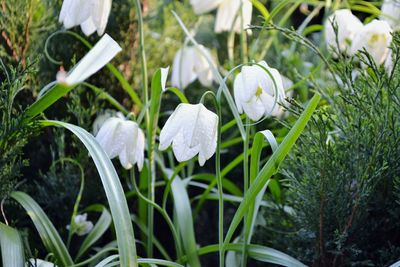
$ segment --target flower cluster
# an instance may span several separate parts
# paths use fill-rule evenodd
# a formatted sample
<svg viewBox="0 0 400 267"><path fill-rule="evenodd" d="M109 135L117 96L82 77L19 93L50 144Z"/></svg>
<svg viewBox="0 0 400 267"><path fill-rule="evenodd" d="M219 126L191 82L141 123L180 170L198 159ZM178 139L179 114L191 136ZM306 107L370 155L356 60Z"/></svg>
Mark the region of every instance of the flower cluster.
<svg viewBox="0 0 400 267"><path fill-rule="evenodd" d="M67 29L71 28L75 26L80 25L82 30L84 34L88 36L97 31L98 35L100 36L104 34L110 12L111 10L112 0L64 0L60 14L59 20L64 26Z"/></svg>
<svg viewBox="0 0 400 267"><path fill-rule="evenodd" d="M252 15L252 3L248 0L191 0L190 2L196 14L201 14L217 9L217 13L215 25L214 30L218 33L225 31L230 31L232 30L239 33L249 25L251 21Z"/></svg>
<svg viewBox="0 0 400 267"><path fill-rule="evenodd" d="M353 55L359 51L365 49L371 56L377 65L379 65L391 60L390 55L390 46L392 39L392 27L396 27L396 21L388 13L392 15L397 15L396 20L400 11L400 7L395 3L389 0L384 3L382 10L381 20L375 19L365 25L348 9L343 9L337 10L325 21L325 36L327 45L329 50L335 53L344 53L348 55ZM338 31L336 36L335 27Z"/></svg>

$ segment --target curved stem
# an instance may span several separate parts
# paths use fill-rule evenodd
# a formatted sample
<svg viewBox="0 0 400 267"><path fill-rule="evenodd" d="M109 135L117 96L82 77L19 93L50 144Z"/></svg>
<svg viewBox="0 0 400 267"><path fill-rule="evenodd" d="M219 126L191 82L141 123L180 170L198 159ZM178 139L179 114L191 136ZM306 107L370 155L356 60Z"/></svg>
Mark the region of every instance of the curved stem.
<svg viewBox="0 0 400 267"><path fill-rule="evenodd" d="M146 56L145 52L144 41L143 20L141 7L140 0L134 0L134 2L138 19L139 43L139 48L141 61L142 83L144 101L143 101L145 108L149 100L148 80ZM147 193L148 199L154 202L155 198L155 190L154 186L155 180L155 167L154 154L152 140L152 134L150 131L151 127L150 122L149 111L147 108L145 114L146 127L149 131L147 136L148 154L149 161L148 176L148 191ZM147 215L148 230L147 241L147 257L153 257L153 243L154 221L154 207L151 205L149 205Z"/></svg>
<svg viewBox="0 0 400 267"><path fill-rule="evenodd" d="M245 139L243 143L243 156L244 154L243 161L243 174L244 182L243 195L245 196L249 187L249 166L248 162L249 154L249 142L250 130L251 126L250 125L250 121L248 117L246 117L246 124L245 122L246 134ZM247 260L247 252L248 234L245 230L243 233L243 245L242 250L241 265L242 267L246 266ZM248 214L246 213L245 212L244 218L244 222L246 223ZM243 228L246 229L246 227Z"/></svg>
<svg viewBox="0 0 400 267"><path fill-rule="evenodd" d="M143 195L137 185L136 180L133 174L134 170L131 170L131 177L132 183L139 197L143 199L146 202L152 207L159 211L161 215L162 215L169 227L172 233L176 246L177 258L180 258L183 254L182 246L179 239L178 234L171 219L166 211L156 203Z"/></svg>

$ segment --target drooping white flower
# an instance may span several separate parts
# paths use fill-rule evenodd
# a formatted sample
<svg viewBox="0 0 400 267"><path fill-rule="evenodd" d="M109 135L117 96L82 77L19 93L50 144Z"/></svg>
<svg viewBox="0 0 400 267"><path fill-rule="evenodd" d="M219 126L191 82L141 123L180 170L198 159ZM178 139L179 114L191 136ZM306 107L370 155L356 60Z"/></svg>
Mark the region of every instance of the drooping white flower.
<svg viewBox="0 0 400 267"><path fill-rule="evenodd" d="M92 132L94 136L98 133L101 127L104 123L106 121L110 118L114 116L117 113L111 110L106 110L105 112L97 116L93 123L92 128Z"/></svg>
<svg viewBox="0 0 400 267"><path fill-rule="evenodd" d="M395 30L398 30L400 27L400 1L398 0L384 0L384 1L381 7L381 12L380 19L387 21L391 27Z"/></svg>
<svg viewBox="0 0 400 267"><path fill-rule="evenodd" d="M231 31L240 32L244 29L248 27L251 22L252 14L252 3L248 0L191 0L190 2L196 14L202 14L213 10L217 8L217 15L215 25L215 32L219 33L225 31ZM241 18L243 13L243 19Z"/></svg>
<svg viewBox="0 0 400 267"><path fill-rule="evenodd" d="M359 50L365 48L367 52L371 55L377 65L382 64L386 59L389 52L389 47L392 40L392 34L391 36L392 29L386 21L374 20L367 24L360 30L356 34L352 43L351 49L351 53L354 54Z"/></svg>
<svg viewBox="0 0 400 267"><path fill-rule="evenodd" d="M56 267L58 266L53 263L49 262L39 259L34 259L32 258L28 260L28 261L25 265L25 267L31 267L29 266L40 267Z"/></svg>
<svg viewBox="0 0 400 267"><path fill-rule="evenodd" d="M121 113L117 113L117 117L110 118L104 122L96 136L96 139L107 154L111 160L112 159L118 156L122 166L126 169L131 169L135 163L140 171L142 169L144 160L144 153L145 139L143 131L139 127L137 123L129 120L126 120Z"/></svg>
<svg viewBox="0 0 400 267"><path fill-rule="evenodd" d="M61 10L59 18L59 22L63 24L66 29L68 29L78 25L80 25L82 30L84 34L88 36L97 31L99 36L103 35L107 24L109 15L111 10L112 0L64 0Z"/></svg>
<svg viewBox="0 0 400 267"><path fill-rule="evenodd" d="M83 213L83 214L76 215L74 219L74 229L73 227L74 233L75 233L80 236L82 236L88 234L93 228L93 224L91 221L87 220L87 213ZM69 226L68 224L67 229L70 229L70 225Z"/></svg>
<svg viewBox="0 0 400 267"><path fill-rule="evenodd" d="M172 69L172 76L171 81L173 86L181 89L185 89L188 85L198 79L202 85L208 87L212 85L212 82L216 80L211 67L204 55L201 53L205 53L209 59L213 60L211 54L210 50L201 45L197 48L193 46L186 46L179 50L175 56ZM202 52L198 50L201 48Z"/></svg>
<svg viewBox="0 0 400 267"><path fill-rule="evenodd" d="M198 154L198 159L200 166L204 165L205 161L212 157L215 152L217 144L217 138L218 116L209 110L202 104L180 104L168 119L161 131L160 136L160 141L159 150L165 150L172 144L172 148L176 159L180 162L188 160Z"/></svg>
<svg viewBox="0 0 400 267"><path fill-rule="evenodd" d="M57 75L57 81L68 85L72 85L80 83L95 73L108 63L112 59L122 50L118 43L113 40L109 35L105 34L87 54L75 65L73 69L66 74L62 73Z"/></svg>
<svg viewBox="0 0 400 267"><path fill-rule="evenodd" d="M349 9L342 9L340 10L336 10L333 14L329 16L324 25L324 30L325 34L326 42L328 49L332 49L336 52L348 53L352 42L355 35L363 26L362 22L355 16L352 13ZM337 25L337 37L334 30L334 29L333 25Z"/></svg>
<svg viewBox="0 0 400 267"><path fill-rule="evenodd" d="M256 121L267 115L278 116L282 114L283 110L279 104L284 101L285 93L282 79L280 74L276 69L269 67L265 61L258 62L262 67L255 65L242 67L241 72L236 77L234 81L234 97L239 113L245 112L248 117L253 120Z"/></svg>

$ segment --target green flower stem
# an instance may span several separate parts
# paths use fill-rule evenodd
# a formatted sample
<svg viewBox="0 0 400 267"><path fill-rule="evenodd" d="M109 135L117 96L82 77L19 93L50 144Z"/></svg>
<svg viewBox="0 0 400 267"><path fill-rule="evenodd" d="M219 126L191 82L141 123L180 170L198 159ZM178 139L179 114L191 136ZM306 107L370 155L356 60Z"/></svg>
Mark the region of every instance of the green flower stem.
<svg viewBox="0 0 400 267"><path fill-rule="evenodd" d="M249 139L251 126L250 124L250 120L247 116L245 125L246 133L245 139L243 143L243 156L244 154L243 161L243 177L244 181L243 194L245 196L249 187L249 164L248 160L249 156ZM243 235L243 245L242 249L241 266L243 267L247 265L247 250L248 236L246 232L244 230ZM247 218L248 214L247 211L244 215L244 222L247 222ZM243 228L246 229L246 227Z"/></svg>
<svg viewBox="0 0 400 267"><path fill-rule="evenodd" d="M139 42L140 46L139 48L141 61L142 83L144 98L144 106L146 106L149 101L148 78L146 57L144 43L143 18L142 15L140 0L134 0L138 20ZM155 173L154 148L151 137L152 133L148 131L147 141L148 149L149 166L148 171L148 189L147 196L150 201L154 202L155 198L155 189L154 185L155 181ZM154 209L153 205L149 205L147 215L148 230L147 241L147 257L153 257L153 247L154 213ZM146 128L150 130L150 118L148 109L146 109L145 116Z"/></svg>
<svg viewBox="0 0 400 267"><path fill-rule="evenodd" d="M243 9L242 7L243 3L241 3L240 13L241 31L240 41L241 55L241 62L244 63L248 62L247 45L247 34L245 30L243 29L244 24L243 15Z"/></svg>
<svg viewBox="0 0 400 267"><path fill-rule="evenodd" d="M159 211L165 220L171 231L175 242L175 247L178 259L182 257L183 253L182 247L178 234L174 225L166 210L161 207L156 203L145 197L140 191L140 190L137 185L133 170L130 171L131 175L131 181L135 190L140 198L142 199L151 206Z"/></svg>
<svg viewBox="0 0 400 267"><path fill-rule="evenodd" d="M221 109L219 101L217 104L217 111L219 120L218 124L217 137L216 160L216 177L218 189L219 201L218 225L218 229L219 251L219 267L225 267L224 260L225 255L224 250L224 208L223 189L222 177L221 175L220 156L221 132L221 125L222 121L221 116Z"/></svg>

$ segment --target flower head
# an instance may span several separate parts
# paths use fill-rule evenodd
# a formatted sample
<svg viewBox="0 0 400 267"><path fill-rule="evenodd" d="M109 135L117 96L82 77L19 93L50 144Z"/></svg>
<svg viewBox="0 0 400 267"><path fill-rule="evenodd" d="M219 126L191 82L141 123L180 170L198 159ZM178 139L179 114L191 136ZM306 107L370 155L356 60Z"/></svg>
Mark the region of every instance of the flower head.
<svg viewBox="0 0 400 267"><path fill-rule="evenodd" d="M87 220L87 213L82 213L84 214L77 215L75 216L74 221L74 229L73 227L74 233L75 233L80 236L82 236L88 234L93 228L93 224L91 221ZM68 224L67 229L71 228L70 227Z"/></svg>
<svg viewBox="0 0 400 267"><path fill-rule="evenodd" d="M248 0L189 0L196 14L200 14L208 12L217 8L217 15L214 30L218 33L225 31L231 31L240 32L244 29L251 23L252 13L252 3ZM242 21L241 17L243 13L243 26Z"/></svg>
<svg viewBox="0 0 400 267"><path fill-rule="evenodd" d="M353 54L362 49L365 48L367 52L371 55L377 65L382 64L385 60L389 52L389 47L392 40L392 34L391 36L392 29L386 21L375 20L365 25L362 29L358 31L354 38L351 48L351 53Z"/></svg>
<svg viewBox="0 0 400 267"><path fill-rule="evenodd" d="M215 152L217 144L217 138L218 116L214 113L210 111L202 104L180 104L168 119L161 131L160 136L160 141L159 150L165 150L172 144L172 148L176 159L180 162L188 160L198 154L198 159L200 166L204 165L205 161L212 157Z"/></svg>
<svg viewBox="0 0 400 267"><path fill-rule="evenodd" d="M111 10L112 0L64 0L61 10L59 18L59 22L63 24L66 29L68 29L78 25L80 25L82 30L84 34L88 36L97 31L99 36L103 35L107 24L109 15Z"/></svg>
<svg viewBox="0 0 400 267"><path fill-rule="evenodd" d="M216 79L208 62L205 56L197 49L201 49L203 53L205 53L209 59L212 59L211 55L210 50L201 45L197 48L193 46L186 46L179 50L175 56L173 64L172 75L171 81L173 86L183 89L187 87L191 83L197 79L199 79L200 83L204 86L211 86L213 81Z"/></svg>
<svg viewBox="0 0 400 267"><path fill-rule="evenodd" d="M96 139L107 154L111 160L112 159L118 156L122 166L126 169L132 168L134 164L138 165L139 170L142 170L144 159L144 153L145 139L143 131L139 127L137 123L129 120L126 120L121 113L117 113L118 116L107 119L101 127L96 136Z"/></svg>
<svg viewBox="0 0 400 267"><path fill-rule="evenodd" d="M329 50L333 48L335 52L341 52L348 53L353 39L355 35L363 26L362 22L355 16L352 13L349 9L339 9L341 10L336 10L333 14L329 16L325 23L324 27L326 42ZM337 37L334 30L334 29L333 25L337 25Z"/></svg>
<svg viewBox="0 0 400 267"><path fill-rule="evenodd" d="M392 28L396 30L398 30L400 26L400 1L398 0L384 0L384 1L381 7L381 12L380 19L387 21Z"/></svg>
<svg viewBox="0 0 400 267"><path fill-rule="evenodd" d="M70 72L66 74L62 71L57 74L57 81L60 83L64 83L68 85L72 85L83 82L84 80L88 78L99 70L105 65L121 51L121 48L109 35L105 34L96 44L74 67Z"/></svg>
<svg viewBox="0 0 400 267"><path fill-rule="evenodd" d="M281 76L277 70L269 67L265 61L260 61L259 65L247 66L242 67L241 72L236 77L234 81L234 97L239 113L245 112L250 119L257 121L266 115L279 116L283 111L278 103L284 101L285 93Z"/></svg>

